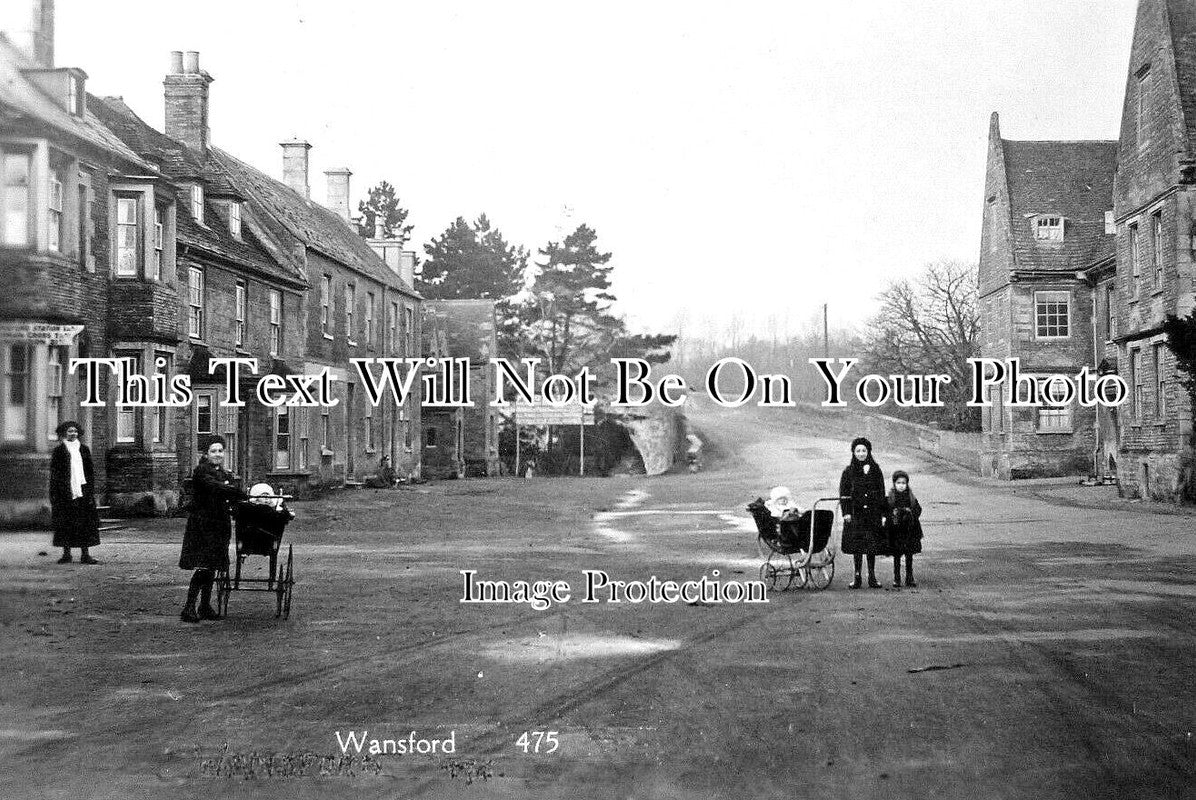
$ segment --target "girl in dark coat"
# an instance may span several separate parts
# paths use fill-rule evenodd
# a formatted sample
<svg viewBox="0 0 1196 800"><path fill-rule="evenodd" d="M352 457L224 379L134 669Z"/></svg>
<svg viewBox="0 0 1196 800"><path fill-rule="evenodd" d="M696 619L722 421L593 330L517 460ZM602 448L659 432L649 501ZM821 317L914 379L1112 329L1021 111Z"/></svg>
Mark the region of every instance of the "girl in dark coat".
<svg viewBox="0 0 1196 800"><path fill-rule="evenodd" d="M909 486L909 476L905 471L897 470L892 474L893 488L888 492L887 501L891 512L890 541L890 549L894 559L893 564L894 574L893 587L898 588L902 586L900 569L901 557L905 555L906 573L905 586L916 587L913 575L912 564L912 554L921 552L922 530L920 519L922 511L920 504Z"/></svg>
<svg viewBox="0 0 1196 800"><path fill-rule="evenodd" d="M63 554L58 563L72 562L71 547L80 547L80 564L95 564L100 563L90 555L89 548L100 544L99 523L94 492L94 470L89 448L80 441L84 429L76 421L66 421L59 425L56 432L61 441L51 454L49 488L54 535L53 546L63 548Z"/></svg>
<svg viewBox="0 0 1196 800"><path fill-rule="evenodd" d="M220 615L210 604L211 589L216 573L229 567L228 551L231 534L229 502L247 499L246 495L233 483L232 476L223 469L225 441L221 436L207 438L208 445L192 476L191 504L179 562L180 569L195 569L190 582L186 603L180 617L185 622L197 622L202 619L219 619ZM197 612L197 598L200 604Z"/></svg>
<svg viewBox="0 0 1196 800"><path fill-rule="evenodd" d="M851 442L852 460L842 473L839 492L843 517L842 551L854 556L854 579L848 588L857 589L861 586L861 569L863 556L867 556L869 588L881 588L875 576L875 556L886 551L884 528L887 512L883 474L879 466L872 458L872 445L868 439L860 437Z"/></svg>

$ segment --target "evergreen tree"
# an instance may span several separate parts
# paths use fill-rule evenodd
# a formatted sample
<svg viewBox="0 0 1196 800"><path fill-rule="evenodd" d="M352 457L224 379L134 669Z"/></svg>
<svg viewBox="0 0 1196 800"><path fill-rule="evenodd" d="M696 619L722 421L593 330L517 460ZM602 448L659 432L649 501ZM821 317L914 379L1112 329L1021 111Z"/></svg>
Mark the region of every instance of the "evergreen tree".
<svg viewBox="0 0 1196 800"><path fill-rule="evenodd" d="M504 299L522 290L528 257L526 249L508 244L499 230L493 227L486 215L482 214L471 226L463 217L458 217L440 236L424 246L427 256L417 280L417 288L426 297L433 299Z"/></svg>
<svg viewBox="0 0 1196 800"><path fill-rule="evenodd" d="M398 238L404 246L409 239L414 226L405 224L409 211L401 207L395 188L386 181L382 182L369 190L368 200L360 202L358 210L362 218L357 224L358 233L365 238L375 238L375 222L380 216L383 223L383 234L385 238Z"/></svg>
<svg viewBox="0 0 1196 800"><path fill-rule="evenodd" d="M669 359L667 348L676 340L674 335L630 334L623 319L610 312L616 297L610 291L611 253L603 253L596 246L597 232L583 224L561 242L549 242L539 253L544 260L532 286L532 299L520 308L525 323L528 353L543 358L549 371L573 374L585 366L602 367L610 357L642 357L658 363Z"/></svg>

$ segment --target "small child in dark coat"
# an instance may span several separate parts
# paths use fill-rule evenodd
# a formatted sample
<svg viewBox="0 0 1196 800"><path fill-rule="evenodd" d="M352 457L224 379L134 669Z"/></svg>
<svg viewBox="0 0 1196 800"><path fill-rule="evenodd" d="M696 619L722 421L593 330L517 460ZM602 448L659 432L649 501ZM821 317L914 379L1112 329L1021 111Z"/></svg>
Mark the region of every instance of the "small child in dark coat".
<svg viewBox="0 0 1196 800"><path fill-rule="evenodd" d="M905 559L905 585L909 587L917 587L913 573L913 554L921 552L922 530L920 520L922 509L909 484L909 475L906 471L898 470L892 474L892 487L887 496L890 513L890 531L889 542L893 559L894 578L893 585L896 589L902 586L900 564L903 555Z"/></svg>

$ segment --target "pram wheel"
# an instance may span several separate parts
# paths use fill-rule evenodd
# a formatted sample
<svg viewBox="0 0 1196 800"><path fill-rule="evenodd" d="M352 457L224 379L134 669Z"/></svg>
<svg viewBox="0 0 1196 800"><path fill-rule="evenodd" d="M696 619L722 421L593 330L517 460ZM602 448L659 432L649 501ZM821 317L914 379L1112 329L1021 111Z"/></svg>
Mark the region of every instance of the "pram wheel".
<svg viewBox="0 0 1196 800"><path fill-rule="evenodd" d="M782 571L773 566L769 563L761 564L760 573L760 579L767 587L771 591L777 590L779 584L782 576ZM793 575L789 575L790 583ZM784 588L788 589L788 582Z"/></svg>
<svg viewBox="0 0 1196 800"><path fill-rule="evenodd" d="M274 590L276 594L276 618L280 617L285 619L289 618L293 583L293 548L288 544L288 554L285 564L279 563L277 575L274 581Z"/></svg>

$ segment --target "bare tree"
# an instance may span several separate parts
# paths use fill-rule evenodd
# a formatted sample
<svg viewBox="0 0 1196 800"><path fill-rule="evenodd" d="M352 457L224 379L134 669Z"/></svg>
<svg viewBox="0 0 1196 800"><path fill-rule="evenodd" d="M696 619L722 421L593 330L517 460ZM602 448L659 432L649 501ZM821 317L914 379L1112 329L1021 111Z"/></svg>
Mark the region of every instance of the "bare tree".
<svg viewBox="0 0 1196 800"><path fill-rule="evenodd" d="M979 355L978 277L976 265L945 261L927 265L916 278L893 281L881 296L881 308L872 319L865 334L864 355L870 370L883 373L902 374L946 374L952 378L943 395L946 406L937 414L919 413L920 418L933 418L955 429L979 430L978 410L966 407L970 377L968 359Z"/></svg>

